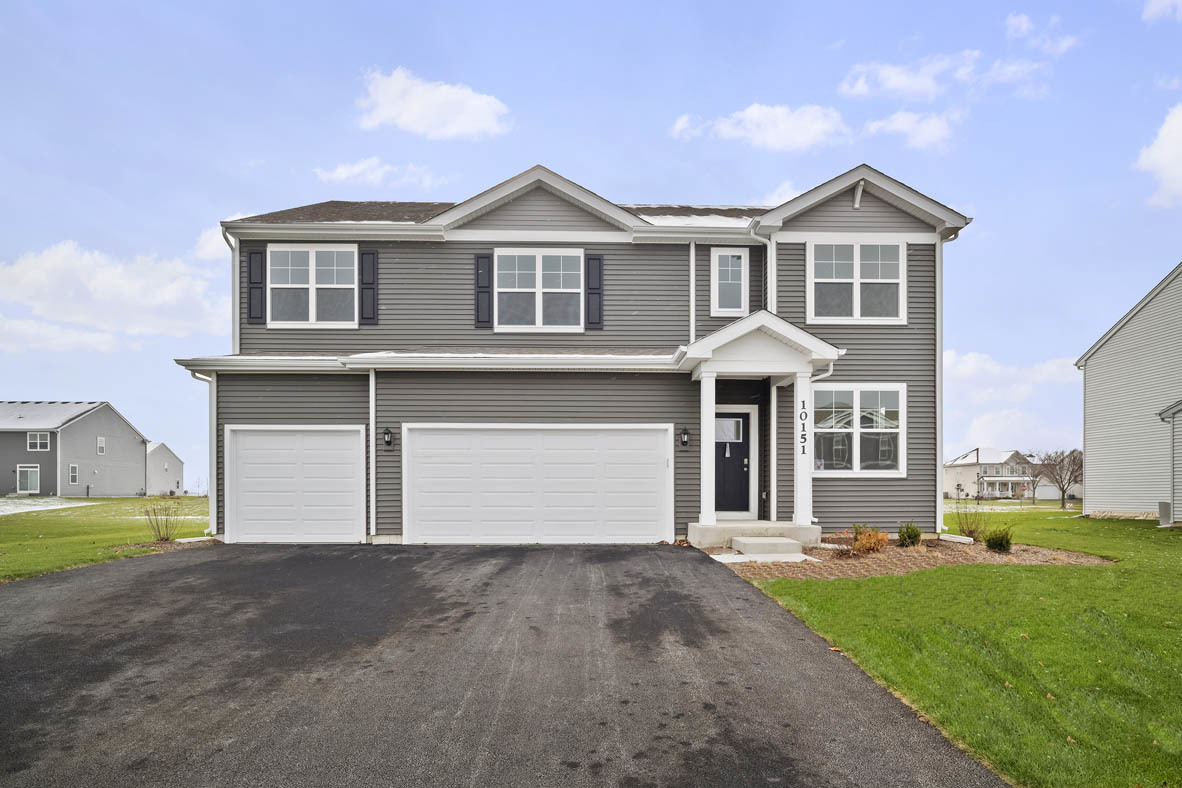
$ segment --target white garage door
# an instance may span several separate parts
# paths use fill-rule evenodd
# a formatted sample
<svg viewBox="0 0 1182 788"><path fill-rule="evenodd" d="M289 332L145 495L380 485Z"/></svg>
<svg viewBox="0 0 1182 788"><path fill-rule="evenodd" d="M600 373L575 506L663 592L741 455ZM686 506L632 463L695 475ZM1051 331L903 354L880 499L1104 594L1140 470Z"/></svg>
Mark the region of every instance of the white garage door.
<svg viewBox="0 0 1182 788"><path fill-rule="evenodd" d="M478 425L404 424L403 459L404 487L403 515L405 543L650 543L673 539L673 425Z"/></svg>
<svg viewBox="0 0 1182 788"><path fill-rule="evenodd" d="M249 427L229 425L226 429L225 447L226 467L226 539L232 542L357 542L365 540L365 512L364 429L357 426L313 426Z"/></svg>

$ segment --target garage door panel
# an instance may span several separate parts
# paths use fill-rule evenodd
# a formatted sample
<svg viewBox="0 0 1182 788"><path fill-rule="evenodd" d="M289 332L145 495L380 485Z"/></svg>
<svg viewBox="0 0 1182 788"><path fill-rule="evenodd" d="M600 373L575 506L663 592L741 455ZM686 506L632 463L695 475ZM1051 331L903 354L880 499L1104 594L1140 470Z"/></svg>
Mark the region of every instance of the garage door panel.
<svg viewBox="0 0 1182 788"><path fill-rule="evenodd" d="M408 425L404 448L404 537L410 542L529 543L654 542L673 538L672 444L671 427L657 425L573 427L569 425L458 426Z"/></svg>
<svg viewBox="0 0 1182 788"><path fill-rule="evenodd" d="M358 427L307 428L297 427L275 429L232 427L228 431L227 448L228 476L227 491L232 498L228 507L227 536L235 542L356 542L364 540L365 480L362 443Z"/></svg>

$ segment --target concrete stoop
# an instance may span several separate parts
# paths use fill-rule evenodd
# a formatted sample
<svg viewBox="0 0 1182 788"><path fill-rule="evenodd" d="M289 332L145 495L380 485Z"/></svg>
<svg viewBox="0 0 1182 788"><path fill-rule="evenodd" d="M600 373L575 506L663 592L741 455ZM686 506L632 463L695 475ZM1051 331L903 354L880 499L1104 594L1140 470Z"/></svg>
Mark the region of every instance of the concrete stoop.
<svg viewBox="0 0 1182 788"><path fill-rule="evenodd" d="M787 537L767 536L736 536L731 538L731 547L738 554L725 554L712 556L717 560L726 563L751 562L763 563L778 562L799 562L816 560L803 554L801 542Z"/></svg>
<svg viewBox="0 0 1182 788"><path fill-rule="evenodd" d="M815 546L821 543L821 526L810 524L806 525L780 521L741 521L721 522L715 525L703 525L696 523L689 523L687 531L688 542L698 548L719 547L734 547L733 540L737 538L763 537L784 538L805 546Z"/></svg>

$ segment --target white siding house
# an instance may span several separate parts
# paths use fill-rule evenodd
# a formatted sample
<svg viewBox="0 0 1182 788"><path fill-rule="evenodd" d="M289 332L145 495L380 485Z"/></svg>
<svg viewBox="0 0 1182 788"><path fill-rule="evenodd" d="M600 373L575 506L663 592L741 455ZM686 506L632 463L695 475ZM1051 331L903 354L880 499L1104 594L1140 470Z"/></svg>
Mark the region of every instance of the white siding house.
<svg viewBox="0 0 1182 788"><path fill-rule="evenodd" d="M165 443L153 441L147 445L147 494L151 496L178 496L183 494L183 463Z"/></svg>
<svg viewBox="0 0 1182 788"><path fill-rule="evenodd" d="M1182 398L1182 265L1177 266L1075 363L1084 373L1084 513L1157 516L1160 503L1173 503L1174 519L1179 519L1181 485L1175 445L1176 433L1171 410Z"/></svg>

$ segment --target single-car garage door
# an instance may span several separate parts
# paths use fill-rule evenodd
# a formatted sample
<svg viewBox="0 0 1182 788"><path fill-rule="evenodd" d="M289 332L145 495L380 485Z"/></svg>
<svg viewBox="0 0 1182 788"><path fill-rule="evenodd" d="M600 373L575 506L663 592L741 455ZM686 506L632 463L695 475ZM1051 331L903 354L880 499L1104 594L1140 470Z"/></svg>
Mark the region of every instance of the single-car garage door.
<svg viewBox="0 0 1182 788"><path fill-rule="evenodd" d="M650 543L673 539L673 425L405 424L403 428L403 507L404 541L408 543Z"/></svg>
<svg viewBox="0 0 1182 788"><path fill-rule="evenodd" d="M226 541L233 542L365 542L365 511L364 428L360 426L249 426L227 425L225 434L226 482Z"/></svg>

